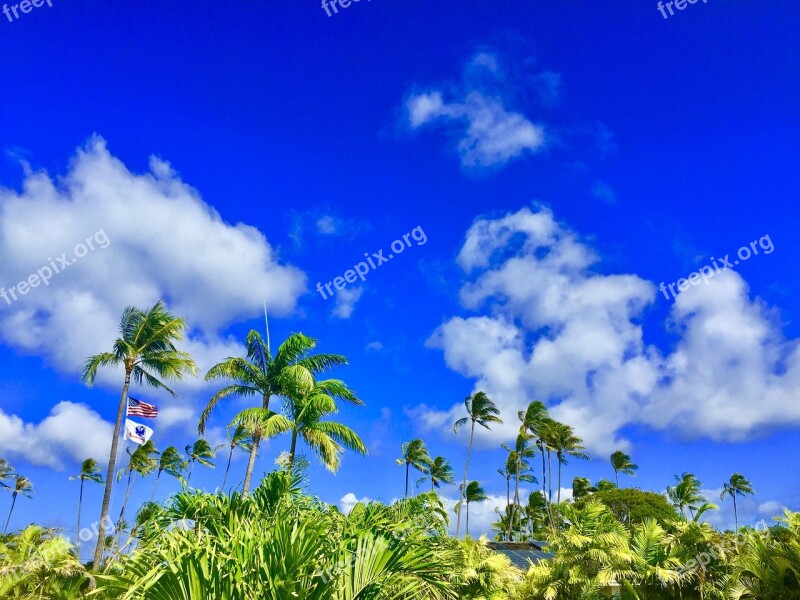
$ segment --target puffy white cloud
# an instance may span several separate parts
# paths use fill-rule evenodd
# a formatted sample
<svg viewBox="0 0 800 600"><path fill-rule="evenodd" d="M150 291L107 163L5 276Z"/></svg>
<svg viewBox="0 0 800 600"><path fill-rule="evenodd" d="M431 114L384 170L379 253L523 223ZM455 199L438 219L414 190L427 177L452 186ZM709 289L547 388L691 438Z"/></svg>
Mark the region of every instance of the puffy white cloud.
<svg viewBox="0 0 800 600"><path fill-rule="evenodd" d="M545 400L555 418L573 425L592 452L602 455L629 445L619 431L629 424L645 424L657 429L668 429L688 437L705 436L715 440L738 441L773 427L800 424L800 404L794 401L800 388L800 355L797 340L785 340L773 313L758 300L750 300L746 284L736 272L727 271L678 295L670 319L680 339L670 354L643 342L642 319L645 307L654 300L655 285L633 274L601 274L596 267L597 255L573 232L556 222L550 210L523 210L493 219L479 219L469 228L457 262L471 278L461 287L461 305L484 315L450 318L429 337L428 346L441 349L448 367L476 381L474 389L486 391L499 406L507 422L502 426L476 430L479 444L492 445L512 439L517 428L515 415L533 399ZM420 406L407 410L426 429L448 430L465 409L460 403L449 408Z"/></svg>
<svg viewBox="0 0 800 600"><path fill-rule="evenodd" d="M354 493L350 492L342 497L339 502L340 508L343 513L347 514L354 508L357 503L362 503L367 504L372 500L367 497L362 497L360 500Z"/></svg>
<svg viewBox="0 0 800 600"><path fill-rule="evenodd" d="M113 424L104 421L100 415L84 404L62 401L55 405L48 416L39 423L26 423L16 415L10 415L0 410L0 453L8 458L21 457L33 464L47 466L60 470L64 468L64 462L81 461L90 457L102 464L107 462L113 430Z"/></svg>
<svg viewBox="0 0 800 600"><path fill-rule="evenodd" d="M521 113L508 109L502 93L487 89L479 83L484 73L494 80L502 82L502 71L497 57L491 53L478 52L464 69L464 84L460 86L443 86L450 90L432 88L428 91L410 94L405 102L406 120L413 130L438 121L456 132L459 138L457 149L464 167L485 167L503 164L526 153L539 152L546 144L546 135L543 127L532 122ZM553 80L550 76L550 89Z"/></svg>

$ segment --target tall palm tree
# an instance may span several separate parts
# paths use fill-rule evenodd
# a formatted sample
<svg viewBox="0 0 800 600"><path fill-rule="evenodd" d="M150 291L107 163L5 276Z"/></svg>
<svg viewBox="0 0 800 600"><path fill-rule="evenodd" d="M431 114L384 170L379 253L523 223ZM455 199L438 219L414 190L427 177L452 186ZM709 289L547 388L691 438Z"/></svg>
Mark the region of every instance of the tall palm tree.
<svg viewBox="0 0 800 600"><path fill-rule="evenodd" d="M549 442L556 454L558 467L557 490L557 505L560 505L562 465L568 464L568 457L570 457L586 460L590 458L582 451L586 448L582 445L583 440L574 434L572 427L562 423L554 422L550 432Z"/></svg>
<svg viewBox="0 0 800 600"><path fill-rule="evenodd" d="M489 499L484 490L477 481L471 481L466 487L464 498L466 505L466 536L469 536L469 507L470 503L478 502L482 502Z"/></svg>
<svg viewBox="0 0 800 600"><path fill-rule="evenodd" d="M80 485L79 498L77 519L76 536L76 540L77 556L80 557L80 542L81 544L80 533L81 529L80 524L81 520L82 500L84 485L84 481L89 481L102 484L103 480L100 470L95 460L91 458L87 458L82 463L80 473L69 477L69 480L80 480Z"/></svg>
<svg viewBox="0 0 800 600"><path fill-rule="evenodd" d="M542 493L547 507L548 515L550 514L550 510L546 488L547 482L545 448L544 442L542 438L542 433L547 424L551 419L545 405L539 400L530 402L525 411L519 411L518 416L522 423L522 427L528 430L536 439L536 445L541 455Z"/></svg>
<svg viewBox="0 0 800 600"><path fill-rule="evenodd" d="M317 344L316 340L299 333L292 333L279 347L276 354L272 355L268 337L266 343L258 331L251 330L246 339L247 357L230 357L212 367L205 376L206 381L222 379L234 382L220 390L212 397L201 416L198 428L199 433L203 436L207 421L215 407L222 401L233 396L239 396L247 398L256 397L261 399L260 407L268 411L272 395L284 395L282 372L287 368L295 365L304 367L314 375L348 363L346 357L334 354L311 354ZM260 442L260 438L254 437L244 481L243 494L248 494Z"/></svg>
<svg viewBox="0 0 800 600"><path fill-rule="evenodd" d="M470 435L467 453L463 483L460 487L460 496L458 506L458 511L456 531L456 537L459 537L463 496L466 489L470 458L473 442L476 423L487 429L491 429L488 424L494 423L499 424L503 422L499 415L499 410L491 399L484 392L479 391L466 398L464 402L468 417L461 418L454 423L454 432L467 423L471 423Z"/></svg>
<svg viewBox="0 0 800 600"><path fill-rule="evenodd" d="M619 474L620 472L634 477L639 466L632 462L631 457L623 452L619 450L613 453L610 457L611 464L615 474L616 485L619 487Z"/></svg>
<svg viewBox="0 0 800 600"><path fill-rule="evenodd" d="M184 482L182 474L188 465L188 462L175 446L170 446L163 451L160 456L155 481L151 495L150 501L153 501L160 478L161 473L164 472L180 481L183 486Z"/></svg>
<svg viewBox="0 0 800 600"><path fill-rule="evenodd" d="M705 500L700 491L701 483L692 473L684 472L681 476L675 475L677 484L673 486L669 486L667 490L668 496L672 503L685 517L685 509L687 509L694 520L694 511L698 509Z"/></svg>
<svg viewBox="0 0 800 600"><path fill-rule="evenodd" d="M441 486L441 484L454 484L454 473L452 468L448 461L443 456L438 456L433 459L428 470L428 477L431 481L431 491Z"/></svg>
<svg viewBox="0 0 800 600"><path fill-rule="evenodd" d="M9 522L14 509L17 497L20 494L27 498L31 498L33 489L32 482L27 478L21 475L17 474L14 477L14 481L13 486L5 486L12 491L12 502L5 525L3 532L3 536L7 533Z"/></svg>
<svg viewBox="0 0 800 600"><path fill-rule="evenodd" d="M509 523L511 519L511 503L510 482L513 477L516 467L517 460L515 451L510 451L507 456L503 467L498 469L497 472L506 482L507 498L506 513L508 516Z"/></svg>
<svg viewBox="0 0 800 600"><path fill-rule="evenodd" d="M573 495L573 499L577 500L589 495L589 494L597 489L593 488L589 479L585 477L576 476L573 480L572 485Z"/></svg>
<svg viewBox="0 0 800 600"><path fill-rule="evenodd" d="M280 434L291 430L292 423L284 416L269 409L261 407L255 407L240 411L233 419L228 426L229 430L241 427L252 440L265 440ZM250 458L254 457L251 451Z"/></svg>
<svg viewBox="0 0 800 600"><path fill-rule="evenodd" d="M509 456L513 455L513 477L515 481L514 501L509 514L508 523L510 527L515 521L515 514L520 504L519 491L519 481L536 482L536 478L530 474L531 470L527 459L535 457L536 447L530 443L533 439L533 436L527 433L526 428L522 425L516 438L515 445L513 449L503 443L502 447L509 453ZM511 528L508 531L508 539L511 540Z"/></svg>
<svg viewBox="0 0 800 600"><path fill-rule="evenodd" d="M133 482L135 475L138 475L143 478L153 472L158 466L158 462L155 457L160 454L156 448L152 440L148 440L145 444L138 446L134 452L127 451L130 457L128 465L120 470L117 476L118 482L123 475L127 474L127 480L125 493L118 521L118 523L124 522L124 516ZM118 526L117 537L117 544L121 536L122 528Z"/></svg>
<svg viewBox="0 0 800 600"><path fill-rule="evenodd" d="M12 479L13 473L13 469L9 463L4 459L0 457L0 485L6 487L7 487L4 481Z"/></svg>
<svg viewBox="0 0 800 600"><path fill-rule="evenodd" d="M408 442L404 442L401 447L401 457L395 460L398 465L405 465L405 497L408 497L409 483L409 475L410 467L413 467L424 474L428 474L432 461L425 444L423 440L418 438Z"/></svg>
<svg viewBox="0 0 800 600"><path fill-rule="evenodd" d="M753 495L755 492L750 481L748 481L741 473L733 473L728 482L724 483L723 490L720 497L723 501L727 494L733 498L736 528L738 532L738 515L736 499L737 496Z"/></svg>
<svg viewBox="0 0 800 600"><path fill-rule="evenodd" d="M188 457L189 469L187 480L187 486L189 486L195 463L198 463L209 468L215 468L213 460L216 454L216 450L209 444L207 440L200 438L190 445L186 445L184 449Z"/></svg>
<svg viewBox="0 0 800 600"><path fill-rule="evenodd" d="M113 350L90 357L86 360L82 378L90 386L95 384L98 368L108 366L116 367L120 365L124 367L124 381L116 418L106 476L104 493L99 524L98 538L94 554L94 566L99 568L104 548L105 528L108 517L122 421L126 411L128 391L131 382L164 389L174 396L174 392L163 382L169 380L181 381L187 374L196 375L196 365L189 354L178 350L175 344L183 339L186 328L186 322L168 312L163 302L159 301L151 308L145 311L131 306L124 310L119 328L120 337L115 340Z"/></svg>
<svg viewBox="0 0 800 600"><path fill-rule="evenodd" d="M326 416L338 412L337 399L360 406L364 403L341 381L332 379L320 381L315 381L311 372L302 365L286 368L282 375L286 404L285 408L290 417L291 429L291 443L289 453L289 469L293 471L298 438L302 439L328 470L335 473L339 467L344 450L348 449L363 455L367 455L367 450L362 440L353 430L341 423L323 420Z"/></svg>
<svg viewBox="0 0 800 600"><path fill-rule="evenodd" d="M224 491L231 463L233 452L237 447L248 453L252 450L252 438L249 432L241 424L232 428L228 428L228 438L230 449L225 472L221 488Z"/></svg>

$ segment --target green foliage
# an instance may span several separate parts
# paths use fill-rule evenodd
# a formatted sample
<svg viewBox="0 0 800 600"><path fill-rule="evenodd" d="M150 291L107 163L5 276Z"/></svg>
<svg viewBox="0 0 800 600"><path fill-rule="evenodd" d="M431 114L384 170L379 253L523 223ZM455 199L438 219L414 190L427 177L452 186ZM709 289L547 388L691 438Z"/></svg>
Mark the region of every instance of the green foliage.
<svg viewBox="0 0 800 600"><path fill-rule="evenodd" d="M584 507L588 501L599 502L607 506L620 522L627 524L634 523L641 523L648 519L653 519L664 527L678 518L678 514L662 494L631 488L620 489L613 488L604 490L599 490L575 501L577 507Z"/></svg>

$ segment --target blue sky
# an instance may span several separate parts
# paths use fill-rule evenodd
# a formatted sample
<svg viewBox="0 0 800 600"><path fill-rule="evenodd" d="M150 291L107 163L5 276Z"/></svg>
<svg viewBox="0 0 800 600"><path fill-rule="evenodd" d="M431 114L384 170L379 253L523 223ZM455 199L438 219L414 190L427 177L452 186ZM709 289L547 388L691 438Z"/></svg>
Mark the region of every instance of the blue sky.
<svg viewBox="0 0 800 600"><path fill-rule="evenodd" d="M66 479L88 455L104 461L122 377L111 371L91 390L78 380L83 357L109 348L125 305L147 306L162 298L191 324L188 348L203 368L239 350L249 328L264 328L262 302L268 301L273 341L299 330L320 339L320 350L347 354L352 364L339 372L367 404L362 408L343 407L338 417L361 433L371 452L366 459L348 454L336 477L315 466L310 473L311 490L332 504L363 497L389 500L403 493L403 470L394 464L402 442L418 435L462 472L465 444L450 428L466 395L483 388L502 407L507 426L481 435L470 472L493 497L470 521L485 529L504 490L499 443L512 439L516 409L538 397L585 438L594 460L566 466L564 488L577 475L612 477L606 458L616 447L629 450L641 469L635 485L662 491L676 473L693 470L713 497L733 470L746 474L759 493L741 504L744 523L773 517L785 506L800 510L797 458L800 417L800 286L793 270L798 251L798 53L796 4L708 0L663 19L655 3L455 2L363 0L329 17L318 3L293 1L187 4L54 1L10 21L0 14L0 85L4 100L0 118L0 286L7 290L90 237L99 242L67 270L9 303L0 298L0 454L36 483L35 497L18 503L13 527L35 520L72 531L77 485ZM215 389L195 380L178 386L178 399L141 389L133 394L160 407L154 440L160 448L194 440L197 414ZM314 288L339 276L419 227L404 251L326 301ZM660 289L746 246L760 253L668 300ZM240 404L233 401L215 416L209 436L216 442ZM268 470L288 439L270 441L257 467ZM211 489L222 481L221 469L196 473L192 481ZM99 508L101 488L87 490L85 521ZM725 505L709 518L718 525L732 524L732 509ZM149 496L150 482L133 489L134 503ZM240 481L245 460L236 457L232 478Z"/></svg>

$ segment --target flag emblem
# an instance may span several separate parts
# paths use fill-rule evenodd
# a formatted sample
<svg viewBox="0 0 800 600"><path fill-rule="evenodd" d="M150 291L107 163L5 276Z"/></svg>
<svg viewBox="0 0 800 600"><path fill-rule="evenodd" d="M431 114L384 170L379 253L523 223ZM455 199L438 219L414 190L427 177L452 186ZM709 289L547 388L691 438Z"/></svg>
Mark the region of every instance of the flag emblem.
<svg viewBox="0 0 800 600"><path fill-rule="evenodd" d="M153 433L152 429L146 426L127 419L125 420L125 438L138 444L143 445L149 440Z"/></svg>
<svg viewBox="0 0 800 600"><path fill-rule="evenodd" d="M156 406L136 399L129 396L127 407L127 416L135 416L147 418L156 418L158 414L158 410Z"/></svg>

